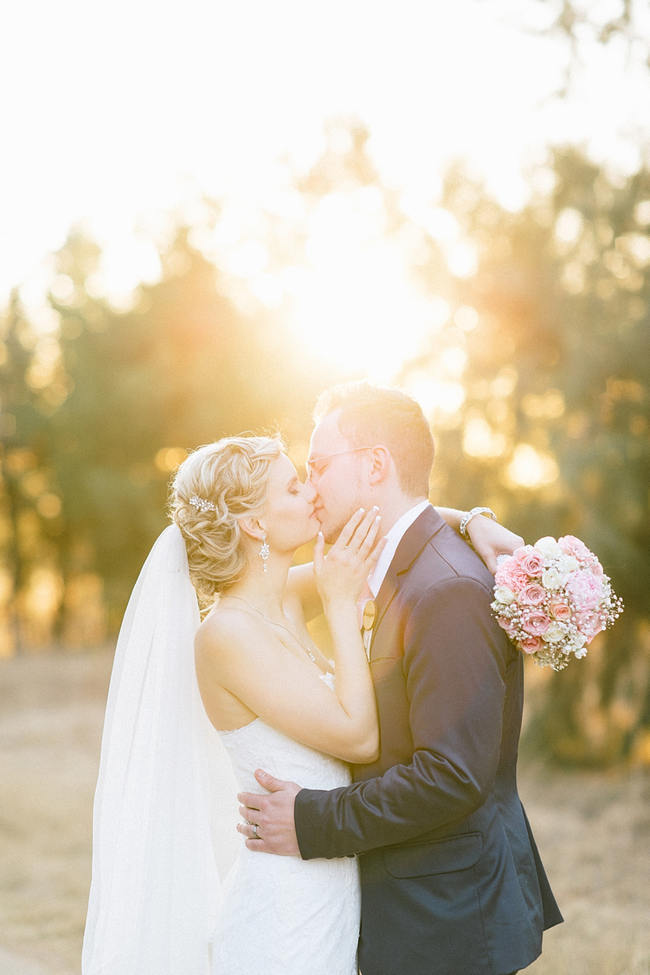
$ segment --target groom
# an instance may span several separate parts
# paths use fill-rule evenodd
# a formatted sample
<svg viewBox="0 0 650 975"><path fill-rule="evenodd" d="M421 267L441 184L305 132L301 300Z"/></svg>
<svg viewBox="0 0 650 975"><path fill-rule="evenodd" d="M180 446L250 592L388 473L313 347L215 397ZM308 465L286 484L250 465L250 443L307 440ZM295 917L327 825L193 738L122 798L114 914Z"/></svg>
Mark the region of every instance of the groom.
<svg viewBox="0 0 650 975"><path fill-rule="evenodd" d="M476 554L442 519L426 499L434 449L431 433L418 404L399 391L359 384L330 390L319 401L308 466L317 495L317 511L326 540L333 540L356 507L378 505L388 534L386 544L368 584L376 599L376 615L368 649L380 721L381 753L376 763L353 768L354 784L330 791L307 790L260 772L257 779L269 792L268 796L240 795L245 819L258 828L246 827L249 849L314 858L359 854L362 886L362 919L358 961L363 975L508 975L528 965L540 954L543 930L563 920L547 880L516 786L516 765L523 701L523 658L490 616L493 578Z"/></svg>

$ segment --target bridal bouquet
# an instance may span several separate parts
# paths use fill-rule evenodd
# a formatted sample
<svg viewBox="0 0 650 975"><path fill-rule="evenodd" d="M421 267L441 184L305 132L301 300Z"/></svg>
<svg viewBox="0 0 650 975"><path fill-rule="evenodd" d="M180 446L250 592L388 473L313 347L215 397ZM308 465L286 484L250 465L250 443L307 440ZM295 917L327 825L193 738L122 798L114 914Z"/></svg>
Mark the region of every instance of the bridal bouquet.
<svg viewBox="0 0 650 975"><path fill-rule="evenodd" d="M494 601L490 604L495 618L520 651L533 657L540 666L549 666L558 671L566 667L572 655L579 659L587 654L587 646L596 635L614 622L623 611L622 600L615 595L598 559L578 538L568 535L555 540L551 537L543 537L533 545L521 546L510 556L500 558L495 577Z"/></svg>

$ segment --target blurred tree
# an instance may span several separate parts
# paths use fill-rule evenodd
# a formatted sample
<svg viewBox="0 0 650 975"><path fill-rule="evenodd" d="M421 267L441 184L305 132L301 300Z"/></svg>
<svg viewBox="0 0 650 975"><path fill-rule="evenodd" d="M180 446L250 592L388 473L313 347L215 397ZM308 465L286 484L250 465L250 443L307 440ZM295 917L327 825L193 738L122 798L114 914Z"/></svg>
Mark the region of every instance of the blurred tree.
<svg viewBox="0 0 650 975"><path fill-rule="evenodd" d="M456 346L467 356L462 411L437 427L441 457L434 492L459 504L489 502L527 538L568 533L579 535L598 553L627 605L626 613L602 644L587 676L576 666L554 678L536 729L545 746L565 760L610 760L628 752L647 734L644 693L650 671L642 631L647 612L645 580L650 569L647 490L650 455L648 429L650 254L647 232L650 215L650 174L645 170L624 181L616 181L574 150L556 153L550 164L555 189L514 214L501 209L457 170L447 180L443 204L455 216L476 252L476 273L455 280L451 320L433 340L430 356L406 367L403 379L415 370L436 374L445 348ZM434 276L439 265L438 248L431 247Z"/></svg>
<svg viewBox="0 0 650 975"><path fill-rule="evenodd" d="M0 519L3 555L9 582L8 608L12 643L16 651L40 638L37 634L31 634L32 627L27 602L35 577L54 562L56 547L53 543L60 500L52 492L48 461L49 453L48 400L51 393L49 386L58 345L51 335L35 330L15 290L0 321Z"/></svg>
<svg viewBox="0 0 650 975"><path fill-rule="evenodd" d="M3 523L6 527L2 534L12 596L9 601L10 613L10 627L16 651L20 652L23 644L17 599L27 575L27 558L21 538L21 523L23 512L32 507L31 500L25 497L22 481L25 471L33 466L34 460L25 446L30 440L35 424L34 410L27 375L32 357L33 335L23 315L17 293L14 292L1 322L0 369L0 429L2 448L0 455L0 499Z"/></svg>
<svg viewBox="0 0 650 975"><path fill-rule="evenodd" d="M65 303L51 295L52 304L60 316L61 367L69 393L50 418L52 461L63 506L63 529L60 536L61 569L67 589L73 576L91 572L101 576L110 613L110 628L114 629L145 553L163 526L168 479L190 448L234 432L280 429L292 435L306 427L317 380L307 360L301 364L291 355L290 340L276 321L247 318L226 295L217 269L189 243L188 228L180 228L170 246L161 254L162 274L158 283L141 286L130 310L118 312L103 299L91 296L90 278L96 273L98 254L95 245L74 233L57 256L57 271L72 282ZM59 622L59 634L66 628L63 614Z"/></svg>
<svg viewBox="0 0 650 975"><path fill-rule="evenodd" d="M566 96L575 82L583 62L596 45L603 47L616 45L624 54L627 69L635 65L650 71L650 47L644 21L645 7L643 0L620 0L616 5L606 4L599 5L573 0L534 0L530 5L517 5L514 17L518 22L521 29L531 31L539 36L547 36L555 41L564 42L566 55L563 84L556 94L562 98ZM535 26L530 26L530 15L534 18Z"/></svg>

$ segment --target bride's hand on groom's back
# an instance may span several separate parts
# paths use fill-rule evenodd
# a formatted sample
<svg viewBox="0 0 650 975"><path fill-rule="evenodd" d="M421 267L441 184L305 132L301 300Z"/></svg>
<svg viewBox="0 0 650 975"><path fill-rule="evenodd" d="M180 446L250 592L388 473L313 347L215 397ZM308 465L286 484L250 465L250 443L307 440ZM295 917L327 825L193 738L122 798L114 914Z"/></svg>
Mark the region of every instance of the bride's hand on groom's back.
<svg viewBox="0 0 650 975"><path fill-rule="evenodd" d="M319 533L314 552L314 568L317 584L324 606L340 600L356 602L362 591L383 547L385 539L379 537L381 521L377 508L373 508L366 512L362 507L354 513L342 530L336 541L325 556L323 534Z"/></svg>

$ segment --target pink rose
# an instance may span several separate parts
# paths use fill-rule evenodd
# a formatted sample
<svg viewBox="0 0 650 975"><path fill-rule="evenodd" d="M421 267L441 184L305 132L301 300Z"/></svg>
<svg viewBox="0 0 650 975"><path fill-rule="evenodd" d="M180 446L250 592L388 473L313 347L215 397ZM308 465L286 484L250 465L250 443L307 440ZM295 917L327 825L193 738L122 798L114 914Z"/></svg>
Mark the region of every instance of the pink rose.
<svg viewBox="0 0 650 975"><path fill-rule="evenodd" d="M579 630L584 637L589 642L600 632L604 629L599 614L587 611L577 614L575 622Z"/></svg>
<svg viewBox="0 0 650 975"><path fill-rule="evenodd" d="M501 564L495 574L495 582L497 586L503 586L511 589L514 593L518 593L529 581L527 574L521 568L514 559L509 559L508 561Z"/></svg>
<svg viewBox="0 0 650 975"><path fill-rule="evenodd" d="M519 644L520 649L527 654L531 654L543 648L543 641L537 636L529 636L522 639Z"/></svg>
<svg viewBox="0 0 650 975"><path fill-rule="evenodd" d="M528 606L537 606L544 602L546 595L546 591L542 586L535 582L530 582L519 594L519 600L520 604Z"/></svg>
<svg viewBox="0 0 650 975"><path fill-rule="evenodd" d="M562 622L569 622L571 618L571 610L568 604L563 600L555 599L550 601L549 610L553 618Z"/></svg>
<svg viewBox="0 0 650 975"><path fill-rule="evenodd" d="M566 535L558 539L558 543L565 554L570 555L581 561L585 561L592 557L592 553L582 541L574 536L570 535Z"/></svg>
<svg viewBox="0 0 650 975"><path fill-rule="evenodd" d="M593 574L598 578L602 578L604 575L604 571L602 566L596 556L592 556L592 558L587 562L588 567Z"/></svg>
<svg viewBox="0 0 650 975"><path fill-rule="evenodd" d="M522 612L522 628L529 634L535 636L542 636L546 631L550 623L549 617L543 612L537 609L529 609Z"/></svg>
<svg viewBox="0 0 650 975"><path fill-rule="evenodd" d="M527 545L516 549L514 556L522 570L531 578L540 578L544 567L544 560L541 554L531 545Z"/></svg>
<svg viewBox="0 0 650 975"><path fill-rule="evenodd" d="M516 627L512 620L501 616L497 616L497 621L501 627L505 632L510 639L513 639L516 635Z"/></svg>
<svg viewBox="0 0 650 975"><path fill-rule="evenodd" d="M581 612L595 609L604 599L603 585L601 579L593 574L589 569L583 569L571 574L566 583L566 590L577 610Z"/></svg>

